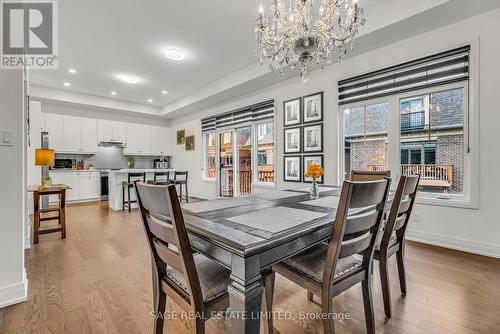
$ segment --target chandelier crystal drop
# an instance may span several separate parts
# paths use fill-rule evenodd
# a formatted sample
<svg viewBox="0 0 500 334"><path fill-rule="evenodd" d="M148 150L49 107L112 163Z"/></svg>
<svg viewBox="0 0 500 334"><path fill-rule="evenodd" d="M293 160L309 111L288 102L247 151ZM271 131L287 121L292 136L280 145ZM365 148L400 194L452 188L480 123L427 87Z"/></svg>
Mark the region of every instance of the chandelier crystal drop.
<svg viewBox="0 0 500 334"><path fill-rule="evenodd" d="M357 0L322 0L316 20L313 14L313 0L290 0L290 5L287 11L282 0L275 0L269 8L269 14L265 15L263 4L259 5L259 16L256 21L255 31L260 65L267 58L270 62L270 67L273 72L278 71L282 72L283 67L289 65L293 68L297 68L304 83L308 81L310 72L314 66L319 65L323 68L324 64L340 60L347 52L349 48L353 49L353 41L359 26L364 24L363 9L359 6Z"/></svg>

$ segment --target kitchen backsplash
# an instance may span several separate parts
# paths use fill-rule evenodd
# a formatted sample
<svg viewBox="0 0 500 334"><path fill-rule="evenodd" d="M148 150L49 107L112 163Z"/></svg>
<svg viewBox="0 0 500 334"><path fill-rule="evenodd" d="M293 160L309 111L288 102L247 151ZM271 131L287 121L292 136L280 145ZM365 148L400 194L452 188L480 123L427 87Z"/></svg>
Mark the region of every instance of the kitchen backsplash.
<svg viewBox="0 0 500 334"><path fill-rule="evenodd" d="M89 165L93 165L95 169L115 168L128 168L128 156L124 155L123 148L112 146L99 146L97 154L93 155L71 154L57 153L55 157L57 159L75 159L78 161L83 160L85 169L87 169ZM153 163L154 159L158 159L158 157L148 156L134 156L135 162L135 168L153 168Z"/></svg>

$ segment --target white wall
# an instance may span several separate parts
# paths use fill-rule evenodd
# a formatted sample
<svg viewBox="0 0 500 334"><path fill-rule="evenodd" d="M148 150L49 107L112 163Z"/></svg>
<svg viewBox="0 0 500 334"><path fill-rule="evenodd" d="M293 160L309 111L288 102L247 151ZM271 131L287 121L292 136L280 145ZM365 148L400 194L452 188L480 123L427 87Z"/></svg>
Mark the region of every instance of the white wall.
<svg viewBox="0 0 500 334"><path fill-rule="evenodd" d="M0 308L26 299L27 285L24 268L24 222L27 214L25 204L26 171L25 150L23 98L23 76L21 70L0 70L0 128L13 131L13 146L0 146L0 174L2 178L0 190Z"/></svg>
<svg viewBox="0 0 500 334"><path fill-rule="evenodd" d="M190 190L192 195L210 198L216 197L217 192L216 183L201 182L202 154L202 144L200 118L274 98L276 105L276 141L277 159L276 163L277 187L282 190L302 185L282 182L283 130L282 101L320 91L324 91L325 161L325 184L338 184L339 180L338 134L339 130L339 118L337 102L337 81L355 75L375 70L442 51L472 43L479 46L479 58L480 71L479 75L480 95L473 97L479 99L479 210L463 209L425 205L416 205L415 212L421 214L421 222L413 223L409 228L409 238L477 253L500 257L500 225L496 216L500 198L497 192L500 187L500 174L495 171L500 162L500 154L498 154L498 133L500 122L497 97L500 86L499 70L500 46L498 34L500 30L500 10L496 10L390 45L331 66L324 71L314 71L308 84L303 84L297 77L237 98L222 105L185 116L172 119L172 139L175 143L176 130L185 129L195 134L196 150L192 152L185 152L183 147L174 145L173 152L173 167L190 171Z"/></svg>

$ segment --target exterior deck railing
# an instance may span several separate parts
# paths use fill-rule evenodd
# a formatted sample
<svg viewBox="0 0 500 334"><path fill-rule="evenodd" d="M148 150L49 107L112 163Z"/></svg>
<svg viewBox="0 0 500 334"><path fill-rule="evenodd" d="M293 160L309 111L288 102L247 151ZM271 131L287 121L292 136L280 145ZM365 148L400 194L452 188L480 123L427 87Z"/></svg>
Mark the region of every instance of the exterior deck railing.
<svg viewBox="0 0 500 334"><path fill-rule="evenodd" d="M445 188L451 188L453 181L453 165L445 164L403 164L401 167L401 175L420 175L421 177L420 185L423 186ZM369 171L380 171L387 170L387 165L382 165L370 164L365 167Z"/></svg>
<svg viewBox="0 0 500 334"><path fill-rule="evenodd" d="M403 113L400 115L400 119L401 131L404 132L424 129L425 125L425 111L419 111L417 112Z"/></svg>

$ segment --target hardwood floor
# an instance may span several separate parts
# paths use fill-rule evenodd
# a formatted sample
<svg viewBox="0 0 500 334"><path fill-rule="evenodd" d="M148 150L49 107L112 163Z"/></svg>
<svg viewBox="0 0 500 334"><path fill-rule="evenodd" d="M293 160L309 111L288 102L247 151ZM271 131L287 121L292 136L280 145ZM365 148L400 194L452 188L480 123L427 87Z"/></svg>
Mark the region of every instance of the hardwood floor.
<svg viewBox="0 0 500 334"><path fill-rule="evenodd" d="M150 262L146 241L141 229L138 212L110 212L105 204L94 203L67 206L67 240L61 240L59 234L41 235L39 243L26 252L26 261L29 283L28 301L0 310L0 333L118 333L152 333L151 309L152 305ZM498 333L500 329L500 260L409 242L407 249L407 268L408 294L405 298L400 295L395 260L391 259L390 272L393 308L393 318L385 320L379 277L376 269L373 289L377 333ZM289 312L295 317L291 319L275 319L276 333L322 333L321 320L298 318L299 311L319 313L320 307L306 300L306 291L277 275L274 303L274 310ZM365 326L360 285L335 298L334 310L350 315L349 319L335 321L338 333L365 333ZM193 326L187 319L165 320L165 333L191 333ZM222 333L230 327L224 320L209 320L207 324L207 333ZM179 310L169 303L167 310Z"/></svg>

